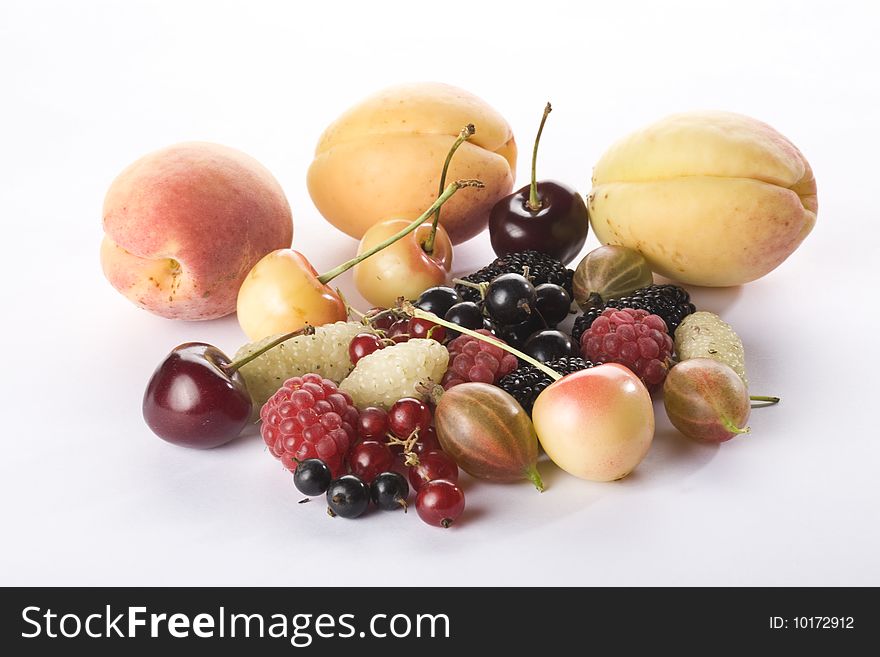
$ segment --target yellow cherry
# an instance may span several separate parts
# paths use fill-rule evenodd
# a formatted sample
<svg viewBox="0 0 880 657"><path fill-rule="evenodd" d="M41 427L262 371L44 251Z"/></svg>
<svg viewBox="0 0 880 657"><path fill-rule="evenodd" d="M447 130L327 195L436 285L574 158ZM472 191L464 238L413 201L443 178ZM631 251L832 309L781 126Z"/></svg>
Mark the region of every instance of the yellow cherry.
<svg viewBox="0 0 880 657"><path fill-rule="evenodd" d="M347 311L344 301L328 284L334 278L413 232L427 220L457 191L463 187L482 187L482 182L474 180L465 180L451 183L423 214L386 239L365 250L352 259L323 274L319 274L303 255L293 249L281 249L264 256L249 272L239 290L237 301L238 319L242 329L252 342L267 336L294 331L308 324L314 326L345 320Z"/></svg>

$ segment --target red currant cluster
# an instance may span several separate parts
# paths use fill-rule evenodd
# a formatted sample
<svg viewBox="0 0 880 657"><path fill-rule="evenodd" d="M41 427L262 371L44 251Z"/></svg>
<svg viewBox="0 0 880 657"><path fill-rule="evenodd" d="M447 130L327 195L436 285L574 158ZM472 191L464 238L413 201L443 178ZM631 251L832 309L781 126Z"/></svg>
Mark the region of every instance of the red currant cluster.
<svg viewBox="0 0 880 657"><path fill-rule="evenodd" d="M349 355L352 363L356 364L363 357L381 349L396 343L405 342L412 338L431 338L443 344L447 334L446 329L427 320L411 317L398 317L395 311L382 308L373 308L366 314L365 318L374 329L378 330L379 334L365 332L357 334L352 340L349 346Z"/></svg>
<svg viewBox="0 0 880 657"><path fill-rule="evenodd" d="M370 498L377 507L388 510L406 507L410 488L414 489L416 510L421 519L430 525L449 527L461 514L464 508L464 494L457 485L459 471L455 462L440 447L433 425L433 415L429 406L416 398L406 398L397 401L387 412L379 407L367 407L359 413L356 429L359 440L349 452L347 461L350 474L335 478L329 468L319 459L301 462L295 472L294 481L298 489L306 495L318 495L326 492L329 514L353 519L368 510Z"/></svg>

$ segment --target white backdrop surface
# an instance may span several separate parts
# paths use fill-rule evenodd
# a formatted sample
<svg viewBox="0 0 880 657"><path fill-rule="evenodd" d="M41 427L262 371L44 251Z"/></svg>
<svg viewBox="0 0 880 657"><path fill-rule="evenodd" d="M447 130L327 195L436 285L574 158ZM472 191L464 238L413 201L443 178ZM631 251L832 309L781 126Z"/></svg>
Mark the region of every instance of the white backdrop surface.
<svg viewBox="0 0 880 657"><path fill-rule="evenodd" d="M880 368L877 302L880 220L877 204L879 13L874 3L754 2L445 2L6 2L0 5L0 205L3 232L3 413L1 584L214 585L374 584L739 585L880 584L877 381ZM555 105L542 142L539 176L567 181L587 193L592 165L611 141L669 112L710 107L742 112L769 122L795 142L812 162L819 188L820 215L814 233L786 263L762 280L739 289L692 289L698 307L722 313L744 338L753 392L781 395L780 406L752 412L753 435L716 447L693 444L676 435L657 403L658 430L652 451L633 476L614 484L585 483L542 463L548 490L541 496L528 486L492 486L465 479L468 509L458 528L446 532L423 525L414 514L375 514L355 522L328 519L319 504L301 505L291 481L254 435L208 453L175 448L153 437L140 418L141 395L154 367L176 343L201 339L233 352L244 339L234 317L206 323L170 322L138 310L104 281L98 261L103 195L116 172L145 152L182 140L210 140L238 148L261 160L281 182L294 209L295 245L322 271L354 254L356 243L321 220L306 191L305 174L317 136L340 111L379 87L408 80L443 80L481 95L510 120L521 149L517 183L526 183L531 140L545 100ZM485 234L455 249L455 272L469 272L493 257ZM340 285L357 302L349 274Z"/></svg>

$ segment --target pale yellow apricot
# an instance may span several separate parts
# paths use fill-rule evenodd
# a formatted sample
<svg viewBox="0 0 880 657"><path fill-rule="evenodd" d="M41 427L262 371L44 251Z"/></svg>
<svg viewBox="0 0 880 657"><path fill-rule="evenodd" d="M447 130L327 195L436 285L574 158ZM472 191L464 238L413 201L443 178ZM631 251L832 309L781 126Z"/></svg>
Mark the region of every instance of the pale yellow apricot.
<svg viewBox="0 0 880 657"><path fill-rule="evenodd" d="M606 152L595 167L589 205L591 224L602 243L623 245L643 253L655 272L686 283L713 286L739 285L762 277L784 261L811 231L816 219L817 206L816 185L809 163L794 145L771 127L750 117L724 112L694 112L670 116L622 139Z"/></svg>
<svg viewBox="0 0 880 657"><path fill-rule="evenodd" d="M491 206L513 188L516 159L516 145L509 125L495 110L473 94L445 84L421 83L395 86L379 92L347 111L326 129L320 139L307 178L308 188L315 205L327 220L341 230L358 239L376 222L393 217L415 218L437 197L442 166L448 151L464 126L473 123L477 132L454 154L446 180L473 178L481 180L486 187L464 189L443 208L440 219L454 244L473 237L485 228Z"/></svg>

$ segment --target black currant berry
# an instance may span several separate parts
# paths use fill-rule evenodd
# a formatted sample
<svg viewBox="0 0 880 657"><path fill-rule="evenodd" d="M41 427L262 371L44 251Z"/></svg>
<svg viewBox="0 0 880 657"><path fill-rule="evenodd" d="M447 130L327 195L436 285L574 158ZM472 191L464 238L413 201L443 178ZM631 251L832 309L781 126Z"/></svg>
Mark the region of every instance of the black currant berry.
<svg viewBox="0 0 880 657"><path fill-rule="evenodd" d="M543 363L569 356L574 354L571 338L560 331L547 329L536 332L526 341L523 347L523 351L530 356Z"/></svg>
<svg viewBox="0 0 880 657"><path fill-rule="evenodd" d="M339 516L345 518L357 518L366 511L370 495L368 486L359 478L353 475L345 475L331 482L326 494L328 505L328 514L332 516Z"/></svg>
<svg viewBox="0 0 880 657"><path fill-rule="evenodd" d="M418 298L415 305L426 312L430 312L440 317L444 317L451 307L456 304L462 302L462 299L453 288L442 286L437 286L425 290Z"/></svg>
<svg viewBox="0 0 880 657"><path fill-rule="evenodd" d="M488 312L491 317L501 324L506 325L518 324L528 319L535 311L536 292L534 287L524 276L517 274L503 274L492 281L487 289L484 301Z"/></svg>
<svg viewBox="0 0 880 657"><path fill-rule="evenodd" d="M561 322L568 316L571 305L571 299L563 287L549 283L545 283L535 287L536 297L535 305L538 312L549 326L555 326Z"/></svg>
<svg viewBox="0 0 880 657"><path fill-rule="evenodd" d="M547 328L542 319L536 312L528 319L522 323L499 327L499 336L510 345L517 349L521 349L529 337L538 331Z"/></svg>
<svg viewBox="0 0 880 657"><path fill-rule="evenodd" d="M483 314L478 304L474 302L461 302L451 306L443 318L460 326L474 330L483 328Z"/></svg>
<svg viewBox="0 0 880 657"><path fill-rule="evenodd" d="M298 491L307 496L316 496L325 493L329 486L332 478L330 469L322 460L315 458L304 460L298 464L294 472L294 484Z"/></svg>
<svg viewBox="0 0 880 657"><path fill-rule="evenodd" d="M376 506L384 510L396 510L402 508L406 511L407 505L407 498L409 494L409 486L405 477L396 472L385 472L378 475L373 481L371 485L371 497Z"/></svg>

